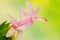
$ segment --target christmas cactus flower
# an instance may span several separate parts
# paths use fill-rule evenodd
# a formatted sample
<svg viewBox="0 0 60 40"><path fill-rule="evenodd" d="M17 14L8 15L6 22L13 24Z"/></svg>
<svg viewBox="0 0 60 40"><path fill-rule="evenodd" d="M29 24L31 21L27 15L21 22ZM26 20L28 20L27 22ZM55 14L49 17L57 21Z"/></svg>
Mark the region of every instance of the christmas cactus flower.
<svg viewBox="0 0 60 40"><path fill-rule="evenodd" d="M11 16L10 15L11 20L12 28L7 32L6 37L10 37L17 31L18 32L17 39L18 40L23 40L21 39L22 37L22 32L28 27L32 25L33 25L34 21L37 20L42 21L46 21L48 20L41 16L36 16L36 14L40 11L40 7L38 5L34 11L32 5L28 2L26 2L26 5L29 11L30 12L28 12L22 8L20 8L20 12L24 15L25 15L25 18L19 21L18 21L14 18Z"/></svg>

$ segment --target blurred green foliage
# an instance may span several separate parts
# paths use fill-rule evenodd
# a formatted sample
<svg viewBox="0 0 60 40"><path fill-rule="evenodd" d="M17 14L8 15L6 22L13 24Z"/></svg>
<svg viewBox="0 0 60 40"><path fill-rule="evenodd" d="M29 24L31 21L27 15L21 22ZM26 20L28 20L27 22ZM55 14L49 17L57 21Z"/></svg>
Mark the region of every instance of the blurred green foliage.
<svg viewBox="0 0 60 40"><path fill-rule="evenodd" d="M0 40L12 40L11 36L10 38L6 38L6 34L8 30L9 24L11 23L5 23L8 21L4 21L1 25L0 23Z"/></svg>

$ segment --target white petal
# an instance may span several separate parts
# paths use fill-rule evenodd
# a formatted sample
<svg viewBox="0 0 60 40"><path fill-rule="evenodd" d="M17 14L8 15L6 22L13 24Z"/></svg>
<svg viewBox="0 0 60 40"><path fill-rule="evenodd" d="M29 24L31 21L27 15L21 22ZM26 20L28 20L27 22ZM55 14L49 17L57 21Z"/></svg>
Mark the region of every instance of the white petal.
<svg viewBox="0 0 60 40"><path fill-rule="evenodd" d="M6 37L11 37L15 32L14 28L12 28L7 32Z"/></svg>

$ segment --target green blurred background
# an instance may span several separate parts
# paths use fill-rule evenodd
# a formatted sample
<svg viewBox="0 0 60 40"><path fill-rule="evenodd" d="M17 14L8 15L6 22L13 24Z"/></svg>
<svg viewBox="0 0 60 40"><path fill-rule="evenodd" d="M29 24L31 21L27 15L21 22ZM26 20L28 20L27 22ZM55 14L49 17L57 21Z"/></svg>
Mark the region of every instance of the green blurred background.
<svg viewBox="0 0 60 40"><path fill-rule="evenodd" d="M9 17L6 15L11 15L17 19L18 19L20 15L19 8L20 7L24 8L25 10L26 8L26 3L25 5L26 1L30 2L33 6L33 8L36 8L37 5L39 5L41 9L40 8L40 12L36 15L39 16L43 16L48 19L48 20L47 24L46 22L35 21L35 22L32 27L27 28L24 32L23 35L23 40L60 40L60 0L0 0L0 23L5 20L8 20L9 22Z"/></svg>

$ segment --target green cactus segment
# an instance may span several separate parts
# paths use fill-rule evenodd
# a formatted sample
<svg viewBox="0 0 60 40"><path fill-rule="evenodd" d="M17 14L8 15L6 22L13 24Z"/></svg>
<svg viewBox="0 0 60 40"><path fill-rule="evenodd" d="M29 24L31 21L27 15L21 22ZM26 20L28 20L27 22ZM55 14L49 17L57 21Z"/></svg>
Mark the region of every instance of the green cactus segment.
<svg viewBox="0 0 60 40"><path fill-rule="evenodd" d="M0 40L12 40L11 36L10 38L6 38L6 34L8 30L9 24L11 24L6 22L8 21L4 21L1 25L0 23Z"/></svg>

